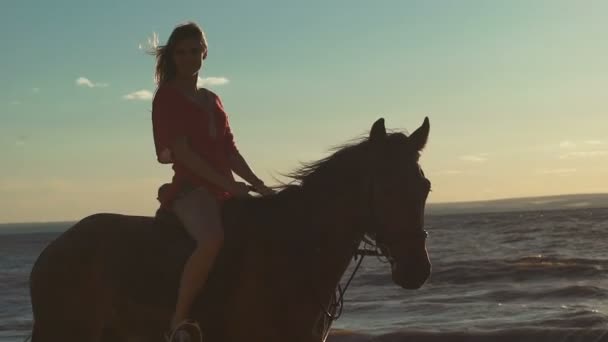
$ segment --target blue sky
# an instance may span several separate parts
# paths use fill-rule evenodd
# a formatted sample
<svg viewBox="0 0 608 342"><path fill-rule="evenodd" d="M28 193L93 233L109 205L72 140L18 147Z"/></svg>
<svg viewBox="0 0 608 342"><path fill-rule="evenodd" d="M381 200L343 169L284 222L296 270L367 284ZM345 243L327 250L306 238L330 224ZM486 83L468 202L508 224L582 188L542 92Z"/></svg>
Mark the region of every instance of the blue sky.
<svg viewBox="0 0 608 342"><path fill-rule="evenodd" d="M260 177L273 184L273 179L307 161L323 157L327 149L366 132L377 117L384 117L389 128L414 130L428 114L431 121L431 137L421 163L434 188L429 202L459 201L574 193L608 192L608 61L608 27L605 23L608 2L600 1L242 1L203 2L129 1L80 2L60 0L53 2L13 1L0 12L0 38L3 44L0 68L4 81L0 86L0 222L71 220L102 211L149 215L156 209L156 187L171 178L171 169L155 162L151 131L150 98L128 99L154 91L153 75L154 59L138 48L156 33L163 44L175 25L189 19L198 22L207 33L210 51L200 76L222 97L240 149Z"/></svg>

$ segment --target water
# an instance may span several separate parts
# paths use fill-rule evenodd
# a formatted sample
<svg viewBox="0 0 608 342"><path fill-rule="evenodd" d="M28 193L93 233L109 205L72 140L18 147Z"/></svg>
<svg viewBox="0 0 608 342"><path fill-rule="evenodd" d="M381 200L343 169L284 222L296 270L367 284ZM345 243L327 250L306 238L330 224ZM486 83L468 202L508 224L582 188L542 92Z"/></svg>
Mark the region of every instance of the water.
<svg viewBox="0 0 608 342"><path fill-rule="evenodd" d="M430 216L427 220L430 235L428 245L433 267L432 277L422 289L414 291L404 290L391 283L389 267L374 257L367 257L346 296L343 316L335 323L330 342L379 341L608 341L608 208L554 211ZM49 224L32 226L0 226L0 341L20 341L30 333L31 317L27 281L32 264L44 246L69 224Z"/></svg>

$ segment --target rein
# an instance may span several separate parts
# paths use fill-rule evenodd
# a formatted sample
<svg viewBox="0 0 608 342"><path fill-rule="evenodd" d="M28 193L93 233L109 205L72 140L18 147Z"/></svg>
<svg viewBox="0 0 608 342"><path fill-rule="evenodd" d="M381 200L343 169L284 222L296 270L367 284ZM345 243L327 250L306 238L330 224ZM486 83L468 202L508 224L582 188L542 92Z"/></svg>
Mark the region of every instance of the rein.
<svg viewBox="0 0 608 342"><path fill-rule="evenodd" d="M344 296L347 290L359 268L365 256L374 256L381 257L383 256L390 260L391 257L382 251L379 247L377 242L375 243L365 236L365 232L360 240L356 240L357 247L352 257L357 263L343 289L339 282L331 298L331 302L327 308L321 303L319 303L321 309L324 315L322 337L322 341L326 340L332 325L334 321L340 318L343 308ZM373 199L373 180L370 184L369 206L370 210L370 220L375 228L379 224L375 213ZM358 248L362 241L367 245L374 247L374 249Z"/></svg>
<svg viewBox="0 0 608 342"><path fill-rule="evenodd" d="M331 303L330 303L328 308L325 308L323 304L319 302L319 304L325 318L322 322L323 326L322 337L322 341L326 341L327 338L332 325L334 321L340 318L343 308L344 296L347 290L359 268L365 256L375 256L379 257L386 256L376 245L371 243L371 241L364 237L358 243L362 241L369 245L376 247L375 249L357 248L352 257L357 263L344 287L338 284L332 297Z"/></svg>
<svg viewBox="0 0 608 342"><path fill-rule="evenodd" d="M332 297L332 301L329 306L329 309L327 309L321 304L319 304L326 318L330 319L330 324L341 316L343 307L343 302L344 296L347 290L359 268L365 256L378 256L376 257L387 256L383 253L377 249L357 249L353 255L353 260L358 261L343 289L340 284L338 284ZM367 243L369 241L361 240ZM337 314L334 313L337 311Z"/></svg>
<svg viewBox="0 0 608 342"><path fill-rule="evenodd" d="M328 335L332 325L335 320L339 319L342 313L344 300L344 296L347 290L359 268L365 256L385 257L387 262L392 262L393 259L388 248L382 248L383 243L382 238L379 233L378 228L381 224L377 217L374 209L373 194L373 180L370 184L369 206L370 210L370 226L375 228L373 232L375 241L373 241L363 234L362 238L356 241L357 246L352 256L353 260L358 261L343 289L339 282L332 296L331 302L327 309L321 302L319 304L325 318L323 321L323 328L322 341L326 341ZM423 229L415 237L419 236L426 239L428 235L427 231ZM363 248L358 247L363 241L367 247L372 245L373 249Z"/></svg>

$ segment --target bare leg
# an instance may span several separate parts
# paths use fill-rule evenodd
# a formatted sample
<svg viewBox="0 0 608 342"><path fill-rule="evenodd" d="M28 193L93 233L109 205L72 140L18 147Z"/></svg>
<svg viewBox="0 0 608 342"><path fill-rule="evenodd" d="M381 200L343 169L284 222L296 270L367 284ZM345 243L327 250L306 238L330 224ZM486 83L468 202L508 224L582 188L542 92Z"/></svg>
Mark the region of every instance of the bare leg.
<svg viewBox="0 0 608 342"><path fill-rule="evenodd" d="M223 231L221 227L219 208L217 200L204 189L196 189L185 197L177 200L174 206L174 210L188 231L197 241L197 246L185 265L182 273L175 312L171 322L171 328L188 318L192 303L206 283L209 273L220 250L223 243Z"/></svg>
<svg viewBox="0 0 608 342"><path fill-rule="evenodd" d="M210 270L215 260L216 256L219 251L219 243L202 243L198 245L194 252L189 258L185 265L180 282L180 286L177 301L176 310L171 322L171 327L174 327L182 321L188 318L191 306L194 300L206 282Z"/></svg>

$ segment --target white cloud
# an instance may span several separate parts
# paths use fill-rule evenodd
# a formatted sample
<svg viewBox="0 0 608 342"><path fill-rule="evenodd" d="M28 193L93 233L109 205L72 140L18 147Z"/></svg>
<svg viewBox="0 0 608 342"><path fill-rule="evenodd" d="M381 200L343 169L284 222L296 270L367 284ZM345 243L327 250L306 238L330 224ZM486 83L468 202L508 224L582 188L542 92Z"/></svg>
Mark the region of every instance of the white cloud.
<svg viewBox="0 0 608 342"><path fill-rule="evenodd" d="M592 145L602 145L603 143L602 141L598 140L589 140L585 141L585 144Z"/></svg>
<svg viewBox="0 0 608 342"><path fill-rule="evenodd" d="M470 162L481 163L487 161L487 157L488 153L478 153L480 154L468 155L463 155L458 158L464 161L468 161Z"/></svg>
<svg viewBox="0 0 608 342"><path fill-rule="evenodd" d="M15 145L19 147L24 146L27 140L27 137L24 135L20 135L20 137L19 135L15 141Z"/></svg>
<svg viewBox="0 0 608 342"><path fill-rule="evenodd" d="M208 77L204 78L198 77L197 84L198 87L215 86L220 85L224 85L230 82L228 79L224 77Z"/></svg>
<svg viewBox="0 0 608 342"><path fill-rule="evenodd" d="M441 175L452 175L463 174L463 171L457 170L442 170L444 171L439 171L434 174Z"/></svg>
<svg viewBox="0 0 608 342"><path fill-rule="evenodd" d="M597 157L608 156L608 150L597 150L595 151L583 151L571 152L564 154L559 157L561 159L585 158L592 158Z"/></svg>
<svg viewBox="0 0 608 342"><path fill-rule="evenodd" d="M221 85L227 84L230 81L224 77L208 77L204 78L198 77L197 84L198 87L205 87ZM128 94L123 96L124 99L129 100L149 100L153 98L153 93L148 90L142 89Z"/></svg>
<svg viewBox="0 0 608 342"><path fill-rule="evenodd" d="M90 88L94 87L94 85L91 81L86 78L82 77L81 77L76 80L76 84L78 85L92 87Z"/></svg>
<svg viewBox="0 0 608 342"><path fill-rule="evenodd" d="M109 85L105 83L95 83L88 79L84 77L80 77L74 82L79 86L85 86L90 88L99 87L106 87Z"/></svg>
<svg viewBox="0 0 608 342"><path fill-rule="evenodd" d="M139 90L123 96L124 99L129 100L149 100L153 98L153 94L151 91L147 90Z"/></svg>
<svg viewBox="0 0 608 342"><path fill-rule="evenodd" d="M542 174L562 174L573 173L577 171L576 169L572 168L563 168L559 169L550 169L538 170L537 173Z"/></svg>
<svg viewBox="0 0 608 342"><path fill-rule="evenodd" d="M568 140L564 141L563 141L559 143L560 148L572 148L576 147L576 144L570 141L566 141Z"/></svg>
<svg viewBox="0 0 608 342"><path fill-rule="evenodd" d="M33 88L32 87L32 92L37 93L41 92L40 91L40 88L35 88L37 87Z"/></svg>
<svg viewBox="0 0 608 342"><path fill-rule="evenodd" d="M13 105L19 105L22 103L20 101L16 100L15 100L10 103Z"/></svg>

